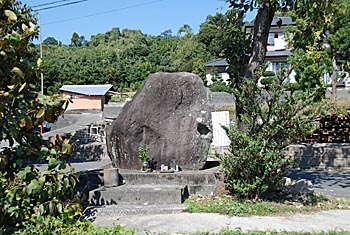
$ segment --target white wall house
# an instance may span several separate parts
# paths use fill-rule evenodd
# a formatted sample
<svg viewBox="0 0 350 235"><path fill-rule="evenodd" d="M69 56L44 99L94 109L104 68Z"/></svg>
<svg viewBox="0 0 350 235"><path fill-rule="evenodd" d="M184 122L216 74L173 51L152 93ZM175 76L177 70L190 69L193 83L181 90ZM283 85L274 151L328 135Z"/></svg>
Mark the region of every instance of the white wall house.
<svg viewBox="0 0 350 235"><path fill-rule="evenodd" d="M268 63L267 71L271 71L276 74L283 67L288 67L287 61L287 57L292 54L291 50L288 47L287 43L285 39L285 33L287 26L291 25L295 25L295 24L290 17L275 17L271 24L270 31L268 36L267 51L265 59L265 62L269 62ZM255 24L251 23L246 26L247 33L254 34L254 25ZM295 72L292 72L289 76L289 82L295 82Z"/></svg>
<svg viewBox="0 0 350 235"><path fill-rule="evenodd" d="M289 49L284 36L287 26L295 24L290 17L277 17L272 20L268 41L267 50L265 61L269 63L268 64L267 71L272 71L276 73L280 70L282 66L287 66L287 57L292 53ZM218 60L211 61L206 64L206 71L207 85L213 84L212 78L214 74L218 74L224 81L228 81L229 77L228 71L228 62L224 59L216 59ZM253 34L253 28L255 24L251 23L246 26L246 32ZM289 82L295 82L295 74L296 73L292 72L289 77Z"/></svg>
<svg viewBox="0 0 350 235"><path fill-rule="evenodd" d="M227 85L229 79L228 68L229 64L227 63L226 59L215 59L217 60L210 61L205 64L206 70L206 74L207 84L208 86L212 84L213 84L214 76L219 76Z"/></svg>

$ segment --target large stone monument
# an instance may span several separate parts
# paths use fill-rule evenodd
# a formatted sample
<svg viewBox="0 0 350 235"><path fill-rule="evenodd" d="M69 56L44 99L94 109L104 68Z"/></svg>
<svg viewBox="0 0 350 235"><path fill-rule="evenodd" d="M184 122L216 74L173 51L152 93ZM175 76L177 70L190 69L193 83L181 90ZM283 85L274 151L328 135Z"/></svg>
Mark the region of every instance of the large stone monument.
<svg viewBox="0 0 350 235"><path fill-rule="evenodd" d="M205 87L201 78L193 74L182 72L180 73L159 73L151 74L144 83L143 87L136 93L132 100L125 105L117 118L107 130L107 148L114 167L125 169L140 169L142 164L138 154L138 148L141 143L148 145L150 158L154 158L160 168L160 164L169 165L175 160L181 169L198 170L203 168L206 161L212 137L211 118L211 111L213 111L210 102L210 91Z"/></svg>

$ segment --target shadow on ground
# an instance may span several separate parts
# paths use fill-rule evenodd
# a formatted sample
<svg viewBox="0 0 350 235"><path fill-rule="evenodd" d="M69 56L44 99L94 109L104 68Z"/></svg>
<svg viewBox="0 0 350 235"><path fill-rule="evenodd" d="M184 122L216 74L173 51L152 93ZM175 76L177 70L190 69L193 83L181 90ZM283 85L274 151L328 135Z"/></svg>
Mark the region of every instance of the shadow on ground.
<svg viewBox="0 0 350 235"><path fill-rule="evenodd" d="M290 170L286 176L294 180L306 179L311 181L313 185L313 189L317 192L323 193L329 195L339 197L346 197L350 198L350 172L325 171L301 170Z"/></svg>

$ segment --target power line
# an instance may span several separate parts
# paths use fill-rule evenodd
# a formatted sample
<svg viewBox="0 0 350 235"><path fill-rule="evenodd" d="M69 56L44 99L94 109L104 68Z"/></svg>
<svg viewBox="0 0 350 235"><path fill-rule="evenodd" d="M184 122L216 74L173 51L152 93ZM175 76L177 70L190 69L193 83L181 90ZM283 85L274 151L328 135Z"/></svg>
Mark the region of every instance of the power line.
<svg viewBox="0 0 350 235"><path fill-rule="evenodd" d="M56 21L50 22L44 24L42 25L47 25L60 23L70 21L86 18L92 17L105 14L116 12L124 10L138 7L153 4L159 2L165 1L163 0L155 0L157 1L152 1L135 5L130 6L116 9L111 10L103 12L97 13L92 14L78 17L76 17L68 19Z"/></svg>
<svg viewBox="0 0 350 235"><path fill-rule="evenodd" d="M33 10L35 11L40 11L44 10L51 9L64 6L75 4L82 2L89 1L87 0L78 0L80 1L76 1L63 4L49 7L43 8L39 8Z"/></svg>
<svg viewBox="0 0 350 235"><path fill-rule="evenodd" d="M57 1L46 3L41 4L33 6L30 7L33 8L45 6L52 5L58 3L70 1L73 1L71 0L61 0Z"/></svg>

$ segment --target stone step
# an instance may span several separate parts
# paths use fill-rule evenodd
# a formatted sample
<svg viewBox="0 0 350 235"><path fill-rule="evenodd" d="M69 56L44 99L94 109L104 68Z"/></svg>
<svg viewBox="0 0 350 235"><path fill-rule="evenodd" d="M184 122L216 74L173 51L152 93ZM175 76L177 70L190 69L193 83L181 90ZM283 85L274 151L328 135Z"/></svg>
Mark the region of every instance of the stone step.
<svg viewBox="0 0 350 235"><path fill-rule="evenodd" d="M165 184L163 183L170 184L189 184L193 185L208 184L214 184L218 181L214 173L201 173L198 171L194 173L189 172L167 173L162 173L156 172L158 173L149 172L151 173L135 172L124 172L121 170L119 170L122 182L126 184L130 184L134 185L139 184Z"/></svg>
<svg viewBox="0 0 350 235"><path fill-rule="evenodd" d="M149 205L129 205L121 204L119 205L96 206L90 206L85 209L84 214L86 219L93 219L97 217L114 216L123 215L146 214L172 214L184 212L188 209L188 206L184 204L171 204Z"/></svg>
<svg viewBox="0 0 350 235"><path fill-rule="evenodd" d="M171 173L151 172L144 172L132 170L119 169L115 168L105 168L104 171L104 186L110 187L113 186L117 186L122 184L131 185L187 185L188 189L190 195L215 195L216 190L219 180L220 182L221 175L218 170L218 168L214 168L206 170L198 171L183 171Z"/></svg>
<svg viewBox="0 0 350 235"><path fill-rule="evenodd" d="M184 171L172 173L167 173L153 172L149 173L134 171L129 171L120 169L119 172L120 182L124 184L133 185L142 185L146 184L161 185L187 185L190 194L213 194L220 177L220 175L214 171Z"/></svg>
<svg viewBox="0 0 350 235"><path fill-rule="evenodd" d="M90 191L89 196L89 205L111 205L115 204L120 205L120 204L133 205L148 205L175 204L179 204L183 203L185 199L189 197L187 186L181 185L123 185L116 187L102 187L95 190Z"/></svg>
<svg viewBox="0 0 350 235"><path fill-rule="evenodd" d="M81 193L87 193L92 190L96 189L103 186L103 174L101 170L98 169L96 170L80 171L79 174L79 180L76 186L76 189Z"/></svg>

